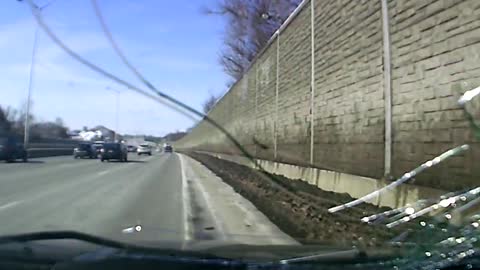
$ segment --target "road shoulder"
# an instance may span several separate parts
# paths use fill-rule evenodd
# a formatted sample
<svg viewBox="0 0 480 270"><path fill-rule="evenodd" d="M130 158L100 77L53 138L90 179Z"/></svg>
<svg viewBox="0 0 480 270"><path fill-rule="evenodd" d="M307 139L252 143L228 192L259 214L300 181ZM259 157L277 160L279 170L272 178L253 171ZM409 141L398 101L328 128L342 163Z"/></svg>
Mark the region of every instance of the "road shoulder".
<svg viewBox="0 0 480 270"><path fill-rule="evenodd" d="M184 167L187 188L189 195L189 209L187 209L189 218L190 230L193 240L217 240L255 245L286 245L299 244L295 240L283 232L274 224L250 202L238 193L230 186L199 162L183 154L178 154Z"/></svg>

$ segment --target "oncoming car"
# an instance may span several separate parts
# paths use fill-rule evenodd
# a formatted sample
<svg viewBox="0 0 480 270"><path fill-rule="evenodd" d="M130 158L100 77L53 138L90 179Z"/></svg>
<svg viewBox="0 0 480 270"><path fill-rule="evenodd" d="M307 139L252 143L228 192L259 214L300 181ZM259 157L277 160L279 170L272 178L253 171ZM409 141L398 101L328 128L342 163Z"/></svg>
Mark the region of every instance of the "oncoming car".
<svg viewBox="0 0 480 270"><path fill-rule="evenodd" d="M164 152L167 153L172 153L173 151L173 147L170 145L166 145L164 148Z"/></svg>
<svg viewBox="0 0 480 270"><path fill-rule="evenodd" d="M79 158L83 158L87 157L91 159L96 158L97 158L97 155L95 147L92 144L88 143L80 143L75 149L74 147L74 151L73 155L75 159Z"/></svg>
<svg viewBox="0 0 480 270"><path fill-rule="evenodd" d="M128 152L126 147L124 144L118 143L106 143L103 146L101 150L100 158L102 162L106 160L108 161L113 159L125 162L128 160L127 155L128 157Z"/></svg>

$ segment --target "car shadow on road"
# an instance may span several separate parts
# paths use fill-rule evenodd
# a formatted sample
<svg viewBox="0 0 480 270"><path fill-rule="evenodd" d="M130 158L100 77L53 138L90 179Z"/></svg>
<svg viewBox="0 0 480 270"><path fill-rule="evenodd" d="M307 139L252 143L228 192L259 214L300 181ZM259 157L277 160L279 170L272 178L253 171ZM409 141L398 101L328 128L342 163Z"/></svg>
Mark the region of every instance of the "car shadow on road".
<svg viewBox="0 0 480 270"><path fill-rule="evenodd" d="M45 161L37 160L30 160L26 162L21 161L17 161L9 162L1 161L0 164L18 164L16 163L21 164L40 164L45 163Z"/></svg>
<svg viewBox="0 0 480 270"><path fill-rule="evenodd" d="M145 163L148 161L138 160L128 160L125 162L118 160L109 160L111 161L107 161L105 162L116 163Z"/></svg>
<svg viewBox="0 0 480 270"><path fill-rule="evenodd" d="M45 161L37 160L30 160L25 163L34 164L38 164L45 163Z"/></svg>
<svg viewBox="0 0 480 270"><path fill-rule="evenodd" d="M127 163L147 163L147 161L141 160L128 160Z"/></svg>

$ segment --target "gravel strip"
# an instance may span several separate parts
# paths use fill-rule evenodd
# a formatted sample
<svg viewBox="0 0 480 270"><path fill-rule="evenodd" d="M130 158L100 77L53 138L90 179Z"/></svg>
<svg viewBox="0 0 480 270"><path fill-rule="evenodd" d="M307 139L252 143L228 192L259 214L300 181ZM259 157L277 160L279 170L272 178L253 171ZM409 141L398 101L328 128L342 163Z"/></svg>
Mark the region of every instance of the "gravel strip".
<svg viewBox="0 0 480 270"><path fill-rule="evenodd" d="M205 154L195 153L186 153L191 157L199 161L212 171L237 192L250 201L274 223L282 230L300 242L306 244L321 243L341 245L377 246L399 235L402 231L389 229L381 225L370 225L359 221L362 217L387 210L389 208L380 208L370 204L363 204L352 209L348 209L339 213L330 213L326 210L333 206L353 200L348 194L339 194L322 190L303 181L288 179L282 176L263 173L251 168Z"/></svg>

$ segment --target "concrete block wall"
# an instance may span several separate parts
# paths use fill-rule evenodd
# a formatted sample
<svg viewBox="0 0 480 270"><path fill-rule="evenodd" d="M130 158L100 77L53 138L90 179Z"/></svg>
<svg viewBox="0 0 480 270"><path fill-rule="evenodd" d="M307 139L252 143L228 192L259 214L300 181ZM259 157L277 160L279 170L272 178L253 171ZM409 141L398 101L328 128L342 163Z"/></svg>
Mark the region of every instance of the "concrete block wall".
<svg viewBox="0 0 480 270"><path fill-rule="evenodd" d="M256 86L257 93L256 97L257 101L257 110L255 120L255 128L254 137L258 145L254 149L255 156L261 157L267 159L274 159L274 138L276 99L276 80L277 56L276 45L268 47L264 53L260 56L255 64L256 76Z"/></svg>
<svg viewBox="0 0 480 270"><path fill-rule="evenodd" d="M277 160L281 162L291 163L295 164L300 163L308 163L310 158L310 141L311 89L310 85L311 77L311 9L310 2L308 2L303 9L279 35L279 61L280 71L279 82L278 111L279 109L277 128Z"/></svg>
<svg viewBox="0 0 480 270"><path fill-rule="evenodd" d="M419 1L411 0L409 1L389 1L389 12L391 32L392 56L392 114L393 142L392 173L396 176L420 163L464 142L472 145L471 150L465 155L453 158L436 168L418 176L416 180L417 184L454 190L466 186L479 185L480 167L474 164L480 159L479 145L474 139L463 114L456 102L462 93L480 85L480 1L467 1L461 0L451 1L439 0Z"/></svg>
<svg viewBox="0 0 480 270"><path fill-rule="evenodd" d="M329 170L349 173L378 178L383 175L384 145L384 108L382 27L381 20L381 1L347 1L327 0L325 1L315 1L315 84L314 163Z"/></svg>
<svg viewBox="0 0 480 270"><path fill-rule="evenodd" d="M306 0L281 29L274 35L266 48L259 54L249 70L218 103L208 116L228 130L249 154L259 159L291 164L380 179L387 174L397 177L450 148L467 142L473 146L464 156L455 157L433 169L419 175L415 180L415 184L451 190L477 184L480 170L474 163L480 158L479 148L456 101L462 93L480 85L480 0L387 0L391 58L391 97L392 153L386 152L386 123L390 118L386 113L386 73L381 0ZM178 147L230 154L242 154L225 136L203 120L185 137L177 143ZM385 164L385 157L391 156L391 172Z"/></svg>

